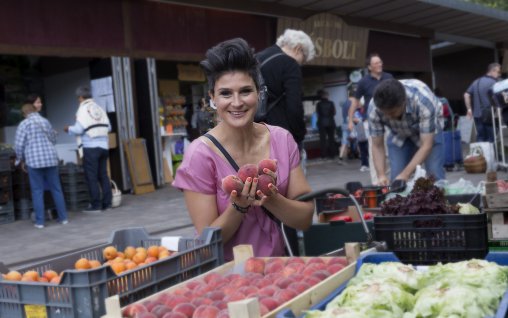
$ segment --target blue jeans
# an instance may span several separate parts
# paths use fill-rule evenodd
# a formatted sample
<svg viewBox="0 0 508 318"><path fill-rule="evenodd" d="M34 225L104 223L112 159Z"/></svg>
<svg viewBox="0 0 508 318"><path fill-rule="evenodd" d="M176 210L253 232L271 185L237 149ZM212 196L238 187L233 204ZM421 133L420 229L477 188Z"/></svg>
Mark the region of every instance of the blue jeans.
<svg viewBox="0 0 508 318"><path fill-rule="evenodd" d="M111 207L112 201L112 193L110 181L107 172L107 163L109 152L105 149L99 147L95 148L83 148L83 168L89 191L91 200L91 208L96 209L101 209ZM101 200L101 193L99 187L102 189L102 203Z"/></svg>
<svg viewBox="0 0 508 318"><path fill-rule="evenodd" d="M368 141L366 140L364 141L357 141L360 153L361 166L364 166L369 167L369 160L368 145Z"/></svg>
<svg viewBox="0 0 508 318"><path fill-rule="evenodd" d="M406 139L402 147L393 144L392 140L392 136L390 136L387 141L389 157L389 161L391 170L391 180L393 181L409 163L417 151L419 147L413 143L410 139ZM434 136L434 143L430 154L424 162L425 168L428 176L434 176L438 180L445 179L445 173L444 166L445 158L443 136L441 131Z"/></svg>
<svg viewBox="0 0 508 318"><path fill-rule="evenodd" d="M484 124L481 118L477 118L475 117L474 119L477 132L477 141L480 142L484 141L485 142L494 142L494 135L493 126Z"/></svg>
<svg viewBox="0 0 508 318"><path fill-rule="evenodd" d="M54 166L55 167L33 168L28 167L28 172L31 190L33 206L36 217L36 224L43 225L45 220L44 209L44 198L45 182L50 189L57 210L59 221L67 220L67 213L59 176L58 167Z"/></svg>

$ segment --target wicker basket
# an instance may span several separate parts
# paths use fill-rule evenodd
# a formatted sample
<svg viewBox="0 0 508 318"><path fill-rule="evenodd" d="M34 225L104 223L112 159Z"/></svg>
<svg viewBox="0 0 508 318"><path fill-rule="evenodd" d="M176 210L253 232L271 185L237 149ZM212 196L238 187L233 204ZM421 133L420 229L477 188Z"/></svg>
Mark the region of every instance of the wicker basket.
<svg viewBox="0 0 508 318"><path fill-rule="evenodd" d="M487 163L484 156L482 155L478 155L474 157L474 161L473 159L465 160L464 163L464 167L467 173L485 173L487 169Z"/></svg>

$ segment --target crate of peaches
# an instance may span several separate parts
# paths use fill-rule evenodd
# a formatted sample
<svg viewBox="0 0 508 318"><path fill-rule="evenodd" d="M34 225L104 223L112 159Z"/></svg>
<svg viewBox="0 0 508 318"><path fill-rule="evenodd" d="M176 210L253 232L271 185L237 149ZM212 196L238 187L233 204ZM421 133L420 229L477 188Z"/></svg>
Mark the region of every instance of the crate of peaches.
<svg viewBox="0 0 508 318"><path fill-rule="evenodd" d="M321 300L343 282L345 277L354 273L354 261L348 262L347 257L276 257L270 258L252 257L252 245L239 245L234 248L234 260L193 279L167 289L130 305L120 308L115 296L107 299L107 314L104 318L239 318L275 317L278 312L287 308L297 312L307 309Z"/></svg>
<svg viewBox="0 0 508 318"><path fill-rule="evenodd" d="M161 245L161 238L151 237L144 228L130 228L113 232L108 243L70 253L64 256L44 261L14 270L10 270L0 263L0 317L19 318L31 317L88 318L98 318L105 314L104 298L117 294L121 304L126 305L215 268L223 263L223 250L220 229L206 228L200 237L191 239L181 238L178 242L178 252L172 251Z"/></svg>

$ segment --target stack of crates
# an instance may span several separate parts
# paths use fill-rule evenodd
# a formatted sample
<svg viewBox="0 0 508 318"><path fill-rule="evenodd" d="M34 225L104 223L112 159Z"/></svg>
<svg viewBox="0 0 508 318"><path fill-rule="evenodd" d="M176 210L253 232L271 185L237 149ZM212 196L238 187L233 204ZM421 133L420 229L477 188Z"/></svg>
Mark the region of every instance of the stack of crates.
<svg viewBox="0 0 508 318"><path fill-rule="evenodd" d="M25 220L30 218L30 215L33 209L29 179L28 174L18 167L12 174L13 178L13 193L14 197L15 219L18 220Z"/></svg>
<svg viewBox="0 0 508 318"><path fill-rule="evenodd" d="M0 150L0 224L10 223L15 220L15 216L13 200L12 181L12 171L15 166L15 155L14 151L10 148L4 148Z"/></svg>
<svg viewBox="0 0 508 318"><path fill-rule="evenodd" d="M90 199L87 185L84 173L83 167L70 163L67 164L59 168L60 172L60 177L66 205L68 211L78 211L82 210L88 206Z"/></svg>

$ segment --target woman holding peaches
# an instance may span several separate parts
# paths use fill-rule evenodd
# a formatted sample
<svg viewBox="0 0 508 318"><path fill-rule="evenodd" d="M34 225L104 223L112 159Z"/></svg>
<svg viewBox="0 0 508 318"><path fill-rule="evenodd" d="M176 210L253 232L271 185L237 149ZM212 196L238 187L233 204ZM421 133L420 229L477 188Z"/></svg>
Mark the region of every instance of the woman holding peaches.
<svg viewBox="0 0 508 318"><path fill-rule="evenodd" d="M201 63L208 80L209 87L210 105L216 109L219 120L218 125L207 133L212 137L202 136L191 143L184 155L184 160L177 171L173 186L183 190L189 214L198 233L206 227L216 227L221 229L224 246L224 256L226 261L233 259L232 248L239 244L249 244L253 246L255 256L285 256L285 246L279 222L298 230L306 230L312 222L314 207L313 202L300 202L294 199L311 191L310 187L299 164L300 160L298 147L290 133L282 128L254 122L254 116L256 112L260 95L258 63L252 50L244 39L237 38L220 43L207 51L206 58ZM266 195L257 189L258 177L247 178L241 191L234 190L227 194L222 188L222 179L229 175L236 174L235 169L212 139L218 142L238 165L255 164L266 158L278 160L276 172L265 169L264 173L270 174L276 181L268 186L270 191Z"/></svg>

